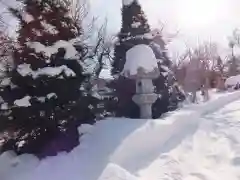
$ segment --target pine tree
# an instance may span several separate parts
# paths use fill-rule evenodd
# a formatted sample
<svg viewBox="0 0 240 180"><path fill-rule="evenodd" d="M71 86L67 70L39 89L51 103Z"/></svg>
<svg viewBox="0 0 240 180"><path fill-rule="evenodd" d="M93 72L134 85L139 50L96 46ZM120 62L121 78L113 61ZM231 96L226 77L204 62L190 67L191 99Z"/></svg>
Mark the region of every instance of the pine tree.
<svg viewBox="0 0 240 180"><path fill-rule="evenodd" d="M150 32L150 26L149 26L145 15L141 8L141 7L137 0L133 0L131 4L127 3L123 0L122 15L122 27L120 32L118 35L119 42L116 44L114 54L114 60L112 66L112 74L115 75L120 73L123 69L126 60L125 58L126 52L130 49L135 45L140 44L147 44L147 46L150 42L146 34Z"/></svg>
<svg viewBox="0 0 240 180"><path fill-rule="evenodd" d="M69 7L61 0L60 1L56 0L32 0L34 1L26 0L22 0L24 7L23 11L16 9L11 8L10 10L15 17L19 20L20 26L18 32L19 35L18 38L19 47L17 49L14 54L15 59L17 64L24 63L29 63L30 60L34 70L36 65L37 68L44 66L44 62L50 58L48 57L43 57L46 55L40 52L35 52L35 50L29 46L31 42L38 42L45 46L50 46L54 45L57 41L61 40L68 41L81 35L82 31L80 27L67 14L69 11ZM45 61L42 60L45 58Z"/></svg>
<svg viewBox="0 0 240 180"><path fill-rule="evenodd" d="M109 85L113 90L115 98L115 103L117 104L115 112L116 116L122 116L134 118L139 118L139 109L137 105L132 101L132 97L135 93L135 82L122 76L119 76L123 68L126 61L126 52L130 49L136 45L140 44L144 44L149 45L150 43L149 37L147 36L150 31L150 27L148 24L147 19L138 1L138 0L127 1L123 0L122 15L122 26L121 30L118 35L118 41L115 46L114 53L114 60L112 64L112 75L118 77Z"/></svg>
<svg viewBox="0 0 240 180"><path fill-rule="evenodd" d="M140 5L137 0L129 1L123 1L122 16L122 27L120 32L118 36L119 41L115 47L114 58L112 72L113 76L120 74L123 69L126 59L126 52L134 46L138 44L145 44L150 46L153 50L157 59L159 60L159 69L161 73L160 77L154 81L155 87L155 93L159 94L160 97L157 101L153 106L153 114L154 118L158 118L161 114L173 109L173 106L177 107L177 103L181 99L176 100L182 92L175 97L171 96L173 95L177 88L173 88L175 83L169 83L171 72L171 62L167 56L166 45L162 38L160 31L156 30L150 31L150 27ZM116 80L111 84L114 89L115 95L117 98L118 107L116 111L116 116L122 116L134 118L139 118L139 109L137 105L132 101L132 97L135 93L135 81L126 78L122 76L116 77ZM174 77L171 78L173 81Z"/></svg>
<svg viewBox="0 0 240 180"><path fill-rule="evenodd" d="M64 1L56 0L23 0L23 11L16 9L10 9L13 14L19 20L20 26L18 32L18 45L15 49L13 57L15 63L15 67L12 73L10 84L1 88L1 95L4 100L1 105L1 117L4 130L10 127L13 132L14 136L8 137L5 143L3 150L14 150L18 153L33 153L39 155L52 139L61 136L65 137L75 133L75 139L71 140L70 144L61 147L57 147L57 150L69 150L78 143L77 126L83 123L94 123L95 116L94 112L94 106L97 99L84 92L81 85L88 79L88 75L84 74L81 64L83 46L76 41L82 34L82 30L76 22L74 22L68 14L70 7Z"/></svg>

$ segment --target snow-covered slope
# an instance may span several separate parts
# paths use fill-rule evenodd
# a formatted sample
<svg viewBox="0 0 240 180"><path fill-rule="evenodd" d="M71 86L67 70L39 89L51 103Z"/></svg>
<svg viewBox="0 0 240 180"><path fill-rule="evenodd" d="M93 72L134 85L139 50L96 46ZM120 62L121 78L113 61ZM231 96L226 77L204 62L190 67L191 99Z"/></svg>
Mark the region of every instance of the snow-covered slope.
<svg viewBox="0 0 240 180"><path fill-rule="evenodd" d="M115 178L110 180L147 180L145 179L157 180L162 178L165 173L167 180L175 179L184 180L188 179L215 180L217 170L221 172L222 177L229 175L228 179L235 180L237 176L240 177L235 170L238 170L239 160L238 156L240 151L238 145L234 146L234 142L239 143L240 134L238 130L240 126L237 120L240 113L240 102L233 103L235 100L240 99L240 92L233 92L218 95L210 101L205 103L186 107L176 112L167 114L165 118L156 120L124 119L108 119L99 122L94 126L83 126L78 131L86 133L81 138L81 144L70 153L62 153L55 157L50 157L39 162L34 158L20 158L13 155L7 156L7 160L1 161L2 156L0 156L0 179L3 180L69 180L106 180L110 175ZM223 107L231 102L231 104L225 108ZM220 112L215 111L222 108ZM189 154L190 160L186 154ZM206 134L205 130L210 133ZM218 167L214 166L219 163ZM194 162L194 166L190 164Z"/></svg>
<svg viewBox="0 0 240 180"><path fill-rule="evenodd" d="M107 119L96 123L95 127L86 126L80 127L78 131L86 133L80 138L81 145L77 147L70 153L62 153L55 157L50 157L43 160L37 164L27 161L27 162L23 160L16 165L14 162L16 161L16 157L12 156L7 159L8 163L0 160L0 169L5 169L5 173L0 173L0 180L70 180L97 180L100 176L108 164L110 155L114 152L118 145L131 133L135 130L142 126L148 120L128 119L121 118L119 119ZM28 171L26 169L20 172L19 173L19 169L22 169L22 166L27 167L31 166Z"/></svg>
<svg viewBox="0 0 240 180"><path fill-rule="evenodd" d="M238 84L240 84L240 75L236 75L238 76L232 76L227 79L226 78L225 85L227 87L234 87Z"/></svg>
<svg viewBox="0 0 240 180"><path fill-rule="evenodd" d="M98 180L137 180L137 177L134 176L124 169L115 164L109 164L105 169Z"/></svg>
<svg viewBox="0 0 240 180"><path fill-rule="evenodd" d="M189 135L193 134L197 129L202 117L215 111L223 107L227 104L235 100L240 98L240 92L235 92L231 93L228 93L217 96L213 99L205 103L189 106L178 111L168 114L164 119L164 121L154 120L149 121L139 128L125 139L118 147L112 156L111 161L117 164L130 171L135 173L139 170L147 166L161 153L167 152L178 145L183 139Z"/></svg>
<svg viewBox="0 0 240 180"><path fill-rule="evenodd" d="M224 180L228 179L235 180L240 180L240 118L239 120L240 112L240 100L230 104L218 111L214 113L201 118L201 123L194 136L189 136L174 148L170 151L160 154L148 167L141 170L137 173L140 176L139 180L151 179L152 180L162 179L173 180Z"/></svg>

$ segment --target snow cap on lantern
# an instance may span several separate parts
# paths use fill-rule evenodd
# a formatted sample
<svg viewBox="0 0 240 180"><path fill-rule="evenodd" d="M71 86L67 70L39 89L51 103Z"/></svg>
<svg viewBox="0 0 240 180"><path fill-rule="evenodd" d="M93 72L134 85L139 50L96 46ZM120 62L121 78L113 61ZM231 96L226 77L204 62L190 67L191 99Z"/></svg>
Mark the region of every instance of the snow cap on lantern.
<svg viewBox="0 0 240 180"><path fill-rule="evenodd" d="M160 73L158 67L157 60L152 50L149 46L142 44L141 45L137 45L132 48L127 52L126 57L126 62L124 66L123 72L122 72L124 76L128 78L135 79L136 81L136 93L132 98L135 103L140 107L140 118L144 119L148 119L152 118L152 104L157 100L158 96L158 95L154 93L154 88L152 80L158 77L159 77Z"/></svg>
<svg viewBox="0 0 240 180"><path fill-rule="evenodd" d="M141 44L135 46L129 50L127 51L126 58L126 62L123 69L122 73L125 77L133 79L145 78L154 79L158 77L159 75L159 71L156 57L155 57L154 53L150 47L147 45Z"/></svg>

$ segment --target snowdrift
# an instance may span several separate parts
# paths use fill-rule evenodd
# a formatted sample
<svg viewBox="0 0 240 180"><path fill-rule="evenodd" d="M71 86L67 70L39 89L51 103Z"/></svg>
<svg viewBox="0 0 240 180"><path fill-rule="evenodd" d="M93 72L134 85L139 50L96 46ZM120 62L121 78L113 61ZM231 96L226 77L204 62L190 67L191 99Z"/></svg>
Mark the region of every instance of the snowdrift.
<svg viewBox="0 0 240 180"><path fill-rule="evenodd" d="M96 123L95 126L84 125L79 128L79 132L85 134L80 138L81 144L69 153L61 153L54 157L47 158L41 161L30 155L25 155L17 157L13 154L8 152L0 156L0 180L17 180L21 179L28 180L64 180L68 179L75 180L99 180L105 180L109 173L114 175L116 180L127 178L126 180L135 180L137 172L150 164L160 154L169 150L174 147L186 137L186 135L195 131L202 117L207 114L213 112L231 102L240 98L240 92L236 91L231 93L220 94L210 101L202 104L189 106L175 112L166 114L164 118L156 120L138 119L110 118Z"/></svg>
<svg viewBox="0 0 240 180"><path fill-rule="evenodd" d="M138 129L129 136L124 141L116 150L111 157L111 161L132 172L136 172L141 169L145 167L155 159L160 154L168 151L173 148L183 140L187 135L195 132L198 126L201 121L200 118L223 107L229 103L240 98L240 91L236 92L223 94L205 103L200 104L191 106L169 114L161 120L154 120L148 121L145 125Z"/></svg>
<svg viewBox="0 0 240 180"><path fill-rule="evenodd" d="M170 180L224 180L228 179L235 180L239 180L240 174L240 129L239 131L240 123L239 119L240 109L240 99L227 105L220 109L201 118L201 122L195 133L187 137L180 143L177 146L165 153L160 153L157 158L146 167L137 172L140 180L144 180L148 179L155 180L165 179Z"/></svg>
<svg viewBox="0 0 240 180"><path fill-rule="evenodd" d="M115 164L109 164L103 172L99 179L97 180L137 180L137 177L136 177L131 174L126 170Z"/></svg>
<svg viewBox="0 0 240 180"><path fill-rule="evenodd" d="M227 87L234 87L238 84L240 84L240 75L236 75L238 76L232 76L227 79L226 78L225 85Z"/></svg>
<svg viewBox="0 0 240 180"><path fill-rule="evenodd" d="M26 154L19 156L17 156L14 152L10 151L7 152L4 152L0 157L0 179L3 180L10 180L16 177L18 177L19 174L30 172L34 170L34 169L40 162L36 156ZM24 179L20 177L19 179Z"/></svg>

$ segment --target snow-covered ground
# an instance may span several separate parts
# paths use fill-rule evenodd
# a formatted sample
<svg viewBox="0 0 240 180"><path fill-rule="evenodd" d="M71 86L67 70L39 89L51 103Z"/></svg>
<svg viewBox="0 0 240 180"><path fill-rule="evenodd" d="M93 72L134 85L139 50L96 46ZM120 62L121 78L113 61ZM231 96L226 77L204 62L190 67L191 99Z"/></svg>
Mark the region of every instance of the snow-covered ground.
<svg viewBox="0 0 240 180"><path fill-rule="evenodd" d="M133 173L136 173L147 166L158 157L159 154L167 152L174 148L185 138L192 135L197 129L201 121L204 116L210 114L223 107L227 104L239 98L240 92L234 92L232 93L220 94L216 95L213 99L207 102L182 108L181 110L166 114L166 117L160 120L151 120L147 122L141 127L136 130L123 141L118 147L114 153L111 158L112 162L117 164Z"/></svg>
<svg viewBox="0 0 240 180"><path fill-rule="evenodd" d="M194 105L188 105L175 112L169 113L162 119L155 120L123 119L108 119L99 122L94 126L84 126L78 130L87 133L81 137L81 144L70 153L62 153L55 157L50 157L41 161L27 155L16 157L10 154L5 154L0 157L0 180L63 180L136 180L157 180L161 179L166 180L214 180L229 179L234 180L240 178L240 146L238 145L240 141L240 121L237 119L240 114L240 92L236 92L216 94L209 102L201 103Z"/></svg>
<svg viewBox="0 0 240 180"><path fill-rule="evenodd" d="M201 117L201 122L199 127L193 135L186 138L178 145L170 151L161 154L147 167L139 171L138 174L141 178L138 180L144 180L148 179L155 180L159 179L168 180L224 180L228 179L235 180L240 180L240 104L240 100L228 105L215 113Z"/></svg>
<svg viewBox="0 0 240 180"><path fill-rule="evenodd" d="M227 79L226 78L225 85L227 87L234 87L238 84L240 84L240 75L236 75L238 76L232 76Z"/></svg>

